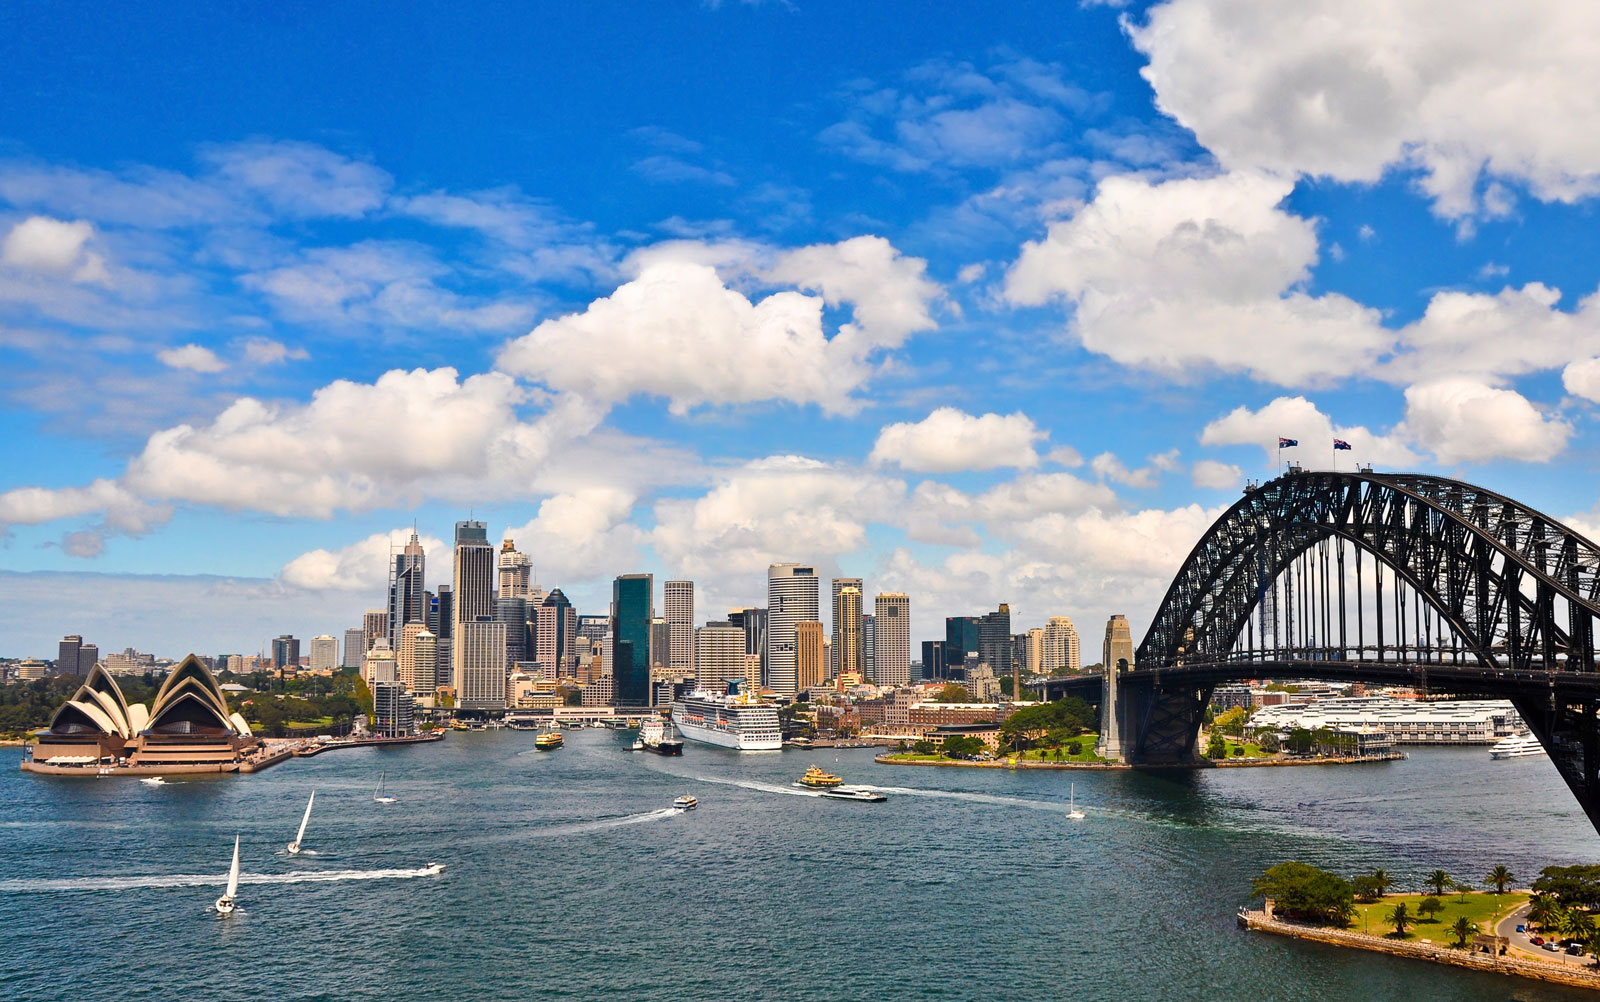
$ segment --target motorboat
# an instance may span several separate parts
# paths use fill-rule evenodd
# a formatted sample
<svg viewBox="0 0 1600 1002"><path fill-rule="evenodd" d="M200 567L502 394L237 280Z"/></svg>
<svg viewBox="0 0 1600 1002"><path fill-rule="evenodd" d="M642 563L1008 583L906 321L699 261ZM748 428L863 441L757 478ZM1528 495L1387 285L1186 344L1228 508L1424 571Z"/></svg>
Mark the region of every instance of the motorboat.
<svg viewBox="0 0 1600 1002"><path fill-rule="evenodd" d="M430 862L422 868L422 875L441 875L445 868L445 864L436 862Z"/></svg>
<svg viewBox="0 0 1600 1002"><path fill-rule="evenodd" d="M397 802L397 798L391 795L384 794L384 786L386 771L380 771L380 779L373 798L374 802L382 804L389 804Z"/></svg>
<svg viewBox="0 0 1600 1002"><path fill-rule="evenodd" d="M1071 785L1069 792L1069 810L1066 817L1070 820L1083 820L1086 816L1083 811L1076 808L1075 801L1075 783Z"/></svg>
<svg viewBox="0 0 1600 1002"><path fill-rule="evenodd" d="M885 795L870 790L840 787L821 791L818 795L823 798L864 802L884 802L888 799Z"/></svg>
<svg viewBox="0 0 1600 1002"><path fill-rule="evenodd" d="M697 800L693 796L687 795L678 797L674 800L673 805L674 810L681 812L691 811L697 808L698 804Z"/></svg>
<svg viewBox="0 0 1600 1002"><path fill-rule="evenodd" d="M231 864L225 891L213 904L218 914L224 916L230 915L236 910L236 896L240 873L240 847L239 836L237 835Z"/></svg>
<svg viewBox="0 0 1600 1002"><path fill-rule="evenodd" d="M646 746L642 738L636 738L630 747L630 750L637 752L646 750Z"/></svg>
<svg viewBox="0 0 1600 1002"><path fill-rule="evenodd" d="M289 855L299 855L302 843L311 814L315 796L315 791L313 790L308 801L298 832L294 840L285 848Z"/></svg>
<svg viewBox="0 0 1600 1002"><path fill-rule="evenodd" d="M1491 759L1498 760L1522 757L1542 756L1548 754L1536 737L1529 733L1522 733L1509 736L1496 743L1490 750Z"/></svg>
<svg viewBox="0 0 1600 1002"><path fill-rule="evenodd" d="M159 776L141 778L139 782L147 785L158 786L167 785L165 779Z"/></svg>
<svg viewBox="0 0 1600 1002"><path fill-rule="evenodd" d="M826 772L813 764L794 785L804 788L821 790L839 787L843 782L842 777Z"/></svg>

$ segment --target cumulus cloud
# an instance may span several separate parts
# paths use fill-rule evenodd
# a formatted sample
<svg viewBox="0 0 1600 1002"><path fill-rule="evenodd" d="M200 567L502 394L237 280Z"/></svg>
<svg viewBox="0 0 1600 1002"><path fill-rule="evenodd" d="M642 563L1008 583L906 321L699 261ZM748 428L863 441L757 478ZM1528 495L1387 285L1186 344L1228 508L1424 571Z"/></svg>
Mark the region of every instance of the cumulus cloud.
<svg viewBox="0 0 1600 1002"><path fill-rule="evenodd" d="M1174 449L1147 457L1147 465L1136 469L1130 468L1118 457L1109 451L1097 455L1090 463L1091 470L1100 477L1135 488L1151 488L1155 486L1161 474L1175 469L1178 464L1178 450Z"/></svg>
<svg viewBox="0 0 1600 1002"><path fill-rule="evenodd" d="M1487 382L1562 366L1577 356L1600 354L1600 293L1590 293L1571 312L1559 309L1561 291L1534 281L1518 289L1508 287L1495 294L1443 291L1433 295L1422 317L1398 331L1395 355L1375 372L1389 381L1405 383L1446 375L1472 376Z"/></svg>
<svg viewBox="0 0 1600 1002"><path fill-rule="evenodd" d="M507 528L503 536L514 540L519 550L531 556L538 579L557 583L603 579L640 566L642 545L648 534L630 521L637 498L632 492L615 486L593 486L550 497L541 502L536 517L522 525Z"/></svg>
<svg viewBox="0 0 1600 1002"><path fill-rule="evenodd" d="M141 533L165 521L170 513L167 509L146 502L114 479L100 478L83 487L52 488L36 487L19 487L0 493L0 529L10 525L31 525L95 514L102 514L110 527L132 534Z"/></svg>
<svg viewBox="0 0 1600 1002"><path fill-rule="evenodd" d="M62 221L43 216L32 216L17 223L11 228L0 248L0 261L12 266L54 272L66 271L80 264L86 242L93 236L94 228L88 221Z"/></svg>
<svg viewBox="0 0 1600 1002"><path fill-rule="evenodd" d="M1192 482L1197 487L1212 489L1229 489L1241 486L1244 478L1242 469L1235 465L1213 460L1200 460L1195 463L1191 471Z"/></svg>
<svg viewBox="0 0 1600 1002"><path fill-rule="evenodd" d="M868 381L877 352L898 347L910 333L935 326L929 309L940 288L924 277L924 261L902 257L882 238L860 237L839 244L802 248L762 262L758 251L741 245L673 244L636 259L637 276L579 313L547 320L503 349L496 363L504 371L609 404L640 394L666 397L673 412L681 415L696 407L774 400L816 404L831 413L850 413L860 408L854 392ZM787 289L754 299L733 288L718 272L719 267L732 275L813 290L818 296ZM850 306L852 318L829 336L824 327L824 307Z"/></svg>
<svg viewBox="0 0 1600 1002"><path fill-rule="evenodd" d="M1046 437L1024 413L971 415L952 407L940 407L919 422L890 424L881 429L869 460L876 464L895 464L904 469L922 472L951 472L965 470L984 470L1008 467L1030 468L1038 464L1033 442Z"/></svg>
<svg viewBox="0 0 1600 1002"><path fill-rule="evenodd" d="M1313 223L1278 208L1293 187L1290 181L1255 174L1228 174L1207 178L1151 182L1128 175L1105 178L1092 201L1071 218L1051 225L1044 240L1027 243L1007 277L1004 295L1015 305L1039 305L1059 298L1073 307L1070 329L1086 348L1126 365L1149 368L1180 378L1205 369L1245 372L1261 381L1289 385L1330 380L1369 368L1389 342L1377 312L1336 293L1314 296L1299 290L1317 259L1317 239Z"/></svg>
<svg viewBox="0 0 1600 1002"><path fill-rule="evenodd" d="M302 348L291 348L275 340L261 337L248 338L243 347L244 358L247 362L257 365L274 365L290 360L303 360L309 357L307 352Z"/></svg>
<svg viewBox="0 0 1600 1002"><path fill-rule="evenodd" d="M1267 0L1170 0L1149 10L1145 22L1129 28L1135 45L1150 59L1143 74L1155 90L1158 106L1185 126L1228 168L1326 176L1345 181L1376 182L1391 165L1416 166L1426 173L1422 183L1442 216L1459 217L1481 210L1484 175L1521 182L1541 199L1571 201L1600 192L1600 93L1591 83L1600 58L1600 6L1563 0L1533 0L1525 5L1458 4L1443 0L1391 3L1380 0L1307 0L1287 6Z"/></svg>
<svg viewBox="0 0 1600 1002"><path fill-rule="evenodd" d="M1224 416L1208 423L1201 433L1200 443L1207 446L1248 445L1262 447L1266 465L1274 466L1286 456L1313 470L1338 463L1331 448L1335 437L1353 445L1348 455L1356 460L1396 468L1410 468L1418 463L1419 457L1408 448L1399 429L1389 435L1377 434L1362 426L1338 426L1311 401L1302 396L1276 398L1256 411L1242 405ZM1280 437L1298 440L1299 447L1280 454L1277 441Z"/></svg>
<svg viewBox="0 0 1600 1002"><path fill-rule="evenodd" d="M189 344L180 347L162 350L157 353L158 360L171 368L184 369L202 373L217 373L225 370L228 366L211 349L195 344Z"/></svg>
<svg viewBox="0 0 1600 1002"><path fill-rule="evenodd" d="M1563 369L1562 378L1563 386L1568 393L1592 402L1600 402L1600 357L1592 357L1571 362Z"/></svg>
<svg viewBox="0 0 1600 1002"><path fill-rule="evenodd" d="M1543 463L1555 457L1564 447L1573 429L1565 421L1546 415L1516 391L1492 386L1466 378L1448 378L1407 388L1405 418L1397 430L1431 451L1440 463L1479 462L1500 458Z"/></svg>
<svg viewBox="0 0 1600 1002"><path fill-rule="evenodd" d="M374 534L336 550L320 548L309 551L293 559L282 568L278 577L286 584L299 589L319 591L326 590L380 592L386 585L391 565L391 555L407 546L412 533L412 528L399 528ZM418 536L427 559L434 566L434 576L440 575L439 568L450 566L451 550L443 541L431 536Z"/></svg>

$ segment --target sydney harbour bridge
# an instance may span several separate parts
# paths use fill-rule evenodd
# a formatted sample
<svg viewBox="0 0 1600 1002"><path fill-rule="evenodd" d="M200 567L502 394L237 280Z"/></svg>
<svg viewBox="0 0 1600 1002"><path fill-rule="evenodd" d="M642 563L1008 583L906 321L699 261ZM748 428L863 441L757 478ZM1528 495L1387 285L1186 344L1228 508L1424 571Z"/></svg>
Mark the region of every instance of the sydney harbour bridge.
<svg viewBox="0 0 1600 1002"><path fill-rule="evenodd" d="M1600 546L1567 526L1502 494L1451 479L1414 474L1293 472L1246 491L1206 532L1178 571L1131 662L1111 666L1114 674L1033 680L1048 699L1072 693L1102 704L1103 732L1117 734L1122 758L1135 766L1158 767L1195 761L1198 730L1214 686L1249 679L1307 679L1413 686L1423 691L1510 699L1546 750L1591 820L1600 830L1600 675L1596 663L1596 623L1600 618Z"/></svg>

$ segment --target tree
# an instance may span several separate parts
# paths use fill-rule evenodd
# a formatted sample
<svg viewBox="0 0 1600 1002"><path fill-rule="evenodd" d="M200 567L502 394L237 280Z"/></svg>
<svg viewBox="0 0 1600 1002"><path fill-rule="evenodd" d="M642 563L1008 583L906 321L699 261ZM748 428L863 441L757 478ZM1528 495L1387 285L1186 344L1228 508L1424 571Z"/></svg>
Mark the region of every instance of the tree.
<svg viewBox="0 0 1600 1002"><path fill-rule="evenodd" d="M1449 888L1453 886L1453 882L1447 872L1441 869L1437 869L1429 874L1424 880L1425 884L1433 889L1436 895L1443 896Z"/></svg>
<svg viewBox="0 0 1600 1002"><path fill-rule="evenodd" d="M1384 869L1379 868L1374 870L1370 875L1377 888L1378 896L1383 896L1387 891L1389 887L1393 886L1393 880Z"/></svg>
<svg viewBox="0 0 1600 1002"><path fill-rule="evenodd" d="M911 751L916 754L923 755L933 754L937 750L937 746L931 741L925 739L921 739L914 742L911 746Z"/></svg>
<svg viewBox="0 0 1600 1002"><path fill-rule="evenodd" d="M1496 865L1490 872L1485 879L1487 883L1494 885L1496 894L1504 894L1506 885L1514 879L1512 872L1505 865Z"/></svg>
<svg viewBox="0 0 1600 1002"><path fill-rule="evenodd" d="M959 684L948 683L941 690L935 701L939 703L965 703L971 700L967 689Z"/></svg>
<svg viewBox="0 0 1600 1002"><path fill-rule="evenodd" d="M1080 742L1074 741L1067 744L1066 749L1068 756L1072 757L1076 757L1081 754L1083 745Z"/></svg>
<svg viewBox="0 0 1600 1002"><path fill-rule="evenodd" d="M1600 907L1600 866L1591 865L1545 867L1541 872L1541 876L1533 883L1533 891L1552 896L1562 905L1583 907L1592 911Z"/></svg>
<svg viewBox="0 0 1600 1002"><path fill-rule="evenodd" d="M1459 901L1463 903L1467 901L1468 895L1473 889L1473 885L1468 881L1463 880L1459 881L1452 880L1452 885L1455 890L1459 892Z"/></svg>
<svg viewBox="0 0 1600 1002"><path fill-rule="evenodd" d="M1355 896L1361 901L1370 903L1376 901L1381 895L1381 889L1372 875L1362 875L1353 878L1351 882Z"/></svg>
<svg viewBox="0 0 1600 1002"><path fill-rule="evenodd" d="M1537 893L1530 897L1529 906L1528 921L1533 924L1542 928L1546 927L1554 920L1558 913L1558 907L1552 899L1543 894Z"/></svg>
<svg viewBox="0 0 1600 1002"><path fill-rule="evenodd" d="M1568 908L1562 910L1557 921L1557 928L1564 938L1586 941L1597 932L1595 918L1588 913L1576 908Z"/></svg>
<svg viewBox="0 0 1600 1002"><path fill-rule="evenodd" d="M1205 755L1211 759L1221 759L1227 757L1227 744L1222 734L1214 731L1210 737Z"/></svg>
<svg viewBox="0 0 1600 1002"><path fill-rule="evenodd" d="M943 747L945 756L958 759L968 758L983 751L985 747L984 742L977 738L960 735L945 738Z"/></svg>
<svg viewBox="0 0 1600 1002"><path fill-rule="evenodd" d="M1395 930L1395 935L1401 938L1405 936L1406 928L1411 922L1411 917L1405 904L1401 903L1393 907L1386 915L1386 920Z"/></svg>
<svg viewBox="0 0 1600 1002"><path fill-rule="evenodd" d="M1426 896L1417 906L1417 914L1432 922L1438 912L1443 909L1443 905L1437 896Z"/></svg>
<svg viewBox="0 0 1600 1002"><path fill-rule="evenodd" d="M1295 728L1290 731L1286 744L1289 751L1294 754L1301 755L1309 754L1315 748L1315 740L1311 731L1304 728Z"/></svg>
<svg viewBox="0 0 1600 1002"><path fill-rule="evenodd" d="M1253 895L1273 899L1276 912L1291 918L1325 924L1346 925L1352 916L1354 892L1349 882L1334 874L1300 862L1287 862L1268 868L1252 885Z"/></svg>
<svg viewBox="0 0 1600 1002"><path fill-rule="evenodd" d="M1227 735L1242 736L1245 722L1249 715L1245 708L1235 707L1217 715L1212 723L1212 729Z"/></svg>
<svg viewBox="0 0 1600 1002"><path fill-rule="evenodd" d="M1450 928L1451 933L1455 938L1457 948L1464 948L1469 937L1475 934L1478 928L1476 924L1468 920L1465 916L1460 916Z"/></svg>

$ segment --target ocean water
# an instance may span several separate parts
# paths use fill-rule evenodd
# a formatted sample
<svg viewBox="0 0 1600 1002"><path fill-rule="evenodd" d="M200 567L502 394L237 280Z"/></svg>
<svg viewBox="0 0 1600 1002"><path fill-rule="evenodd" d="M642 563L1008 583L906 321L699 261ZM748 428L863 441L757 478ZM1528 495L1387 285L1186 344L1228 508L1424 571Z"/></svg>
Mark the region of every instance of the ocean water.
<svg viewBox="0 0 1600 1002"><path fill-rule="evenodd" d="M1240 932L1233 919L1253 877L1271 863L1298 858L1349 873L1382 866L1411 883L1436 866L1475 880L1502 862L1524 879L1551 863L1600 862L1600 841L1546 758L1492 763L1485 750L1416 750L1403 762L1344 767L1221 770L1171 775L888 767L861 750L741 754L692 744L677 760L626 751L632 733L579 730L556 753L535 752L532 733L456 733L437 745L335 752L242 777L181 780L156 788L129 779L63 780L20 773L15 748L0 753L0 999L631 999L974 999L1549 1000L1589 998L1576 990ZM812 762L889 794L882 805L826 801L788 785ZM235 833L243 838L241 910L225 921L207 910L222 888ZM301 858L283 854L313 787L318 799ZM684 792L700 798L698 811L675 815L669 802ZM398 804L371 800L380 769ZM1065 819L1071 782L1087 820ZM448 864L442 877L418 874L432 860Z"/></svg>

